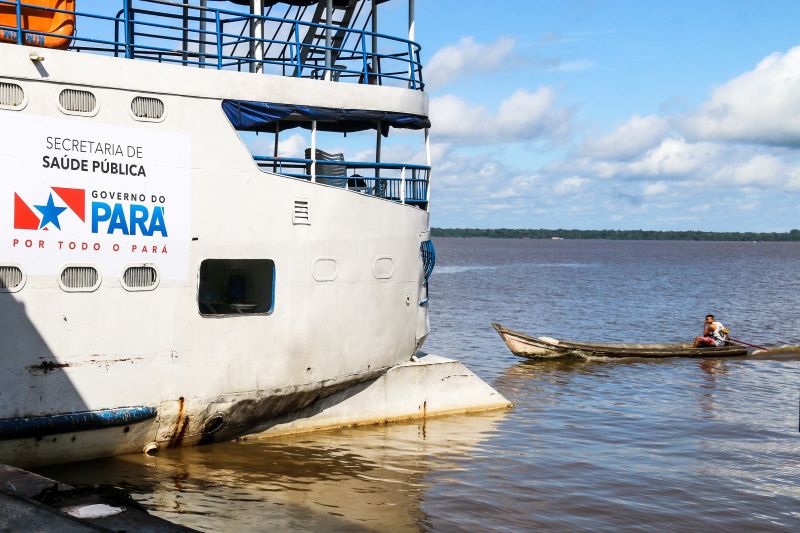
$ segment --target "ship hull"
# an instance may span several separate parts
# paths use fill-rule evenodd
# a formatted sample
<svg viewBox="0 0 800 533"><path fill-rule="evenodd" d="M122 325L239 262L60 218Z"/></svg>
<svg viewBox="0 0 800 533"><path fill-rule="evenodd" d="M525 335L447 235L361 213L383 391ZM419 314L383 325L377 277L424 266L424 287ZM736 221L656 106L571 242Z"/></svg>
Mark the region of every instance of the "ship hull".
<svg viewBox="0 0 800 533"><path fill-rule="evenodd" d="M262 172L222 112L221 99L270 92L276 100L352 105L353 89L320 82L216 72L47 50L46 76L30 61L26 47L0 44L1 79L24 87L26 102L21 110L0 110L0 162L7 171L0 179L2 238L0 261L25 273L21 288L0 293L0 451L0 462L27 467L228 439L267 428L271 421L348 387L374 379L389 368L408 359L419 349L429 331L420 244L429 238L428 211L330 186ZM267 312L253 314L209 314L199 305L202 262L227 259L271 261L273 303ZM135 234L112 230L114 193L163 197L164 232L151 220ZM48 138L102 139L125 150L132 146L134 155L77 154L55 148ZM76 86L94 93L100 109L92 116L71 116L58 110L59 92ZM365 101L423 114L427 103L412 92L371 87ZM162 122L134 121L130 113L131 99L143 95L160 98L168 110ZM100 273L96 288L74 291L65 288L64 267L89 265ZM158 268L158 284L151 290L131 290L122 278L129 266L142 264ZM85 159L90 168L44 168L45 157ZM93 161L120 163L118 173L91 172ZM53 215L63 226L24 227L32 212L40 224ZM296 223L297 200L308 208L310 223ZM48 216L48 194L67 210ZM75 190L86 195L85 213L73 205ZM128 412L153 414L145 419L124 419ZM137 175L130 161L146 168L146 176ZM28 209L28 219L20 216L22 202ZM90 217L99 217L99 227L93 228ZM106 421L105 412L122 418ZM125 78L114 76L125 65Z"/></svg>

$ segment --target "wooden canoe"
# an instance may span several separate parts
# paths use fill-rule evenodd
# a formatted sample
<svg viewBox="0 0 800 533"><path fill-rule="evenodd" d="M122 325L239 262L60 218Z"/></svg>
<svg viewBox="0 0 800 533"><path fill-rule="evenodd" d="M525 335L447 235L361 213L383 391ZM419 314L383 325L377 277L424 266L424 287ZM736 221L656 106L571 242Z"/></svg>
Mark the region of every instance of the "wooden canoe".
<svg viewBox="0 0 800 533"><path fill-rule="evenodd" d="M508 329L497 323L491 323L511 351L518 356L530 358L554 358L568 356L591 356L617 358L630 357L653 358L678 357L723 357L748 355L746 347L733 345L720 347L693 348L692 344L659 344L593 343L566 341L547 337L532 337L522 333Z"/></svg>

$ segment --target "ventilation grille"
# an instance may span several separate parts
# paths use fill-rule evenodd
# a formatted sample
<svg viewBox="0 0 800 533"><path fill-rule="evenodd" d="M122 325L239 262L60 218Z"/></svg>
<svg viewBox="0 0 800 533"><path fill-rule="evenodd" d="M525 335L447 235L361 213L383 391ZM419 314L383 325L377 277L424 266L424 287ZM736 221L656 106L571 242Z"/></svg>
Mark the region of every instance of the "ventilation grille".
<svg viewBox="0 0 800 533"><path fill-rule="evenodd" d="M309 202L306 200L294 200L293 220L293 224L298 225L310 225L310 217Z"/></svg>
<svg viewBox="0 0 800 533"><path fill-rule="evenodd" d="M0 106L15 108L21 106L24 100L24 93L22 87L15 84L4 82L0 82Z"/></svg>
<svg viewBox="0 0 800 533"><path fill-rule="evenodd" d="M59 105L66 111L84 114L91 114L96 110L97 102L95 95L87 91L71 89L64 89L59 96Z"/></svg>
<svg viewBox="0 0 800 533"><path fill-rule="evenodd" d="M23 281L23 275L21 269L14 266L0 265L0 290L14 290L19 288Z"/></svg>
<svg viewBox="0 0 800 533"><path fill-rule="evenodd" d="M158 279L158 275L156 269L150 266L138 266L127 268L123 275L123 285L130 290L151 290L157 285Z"/></svg>
<svg viewBox="0 0 800 533"><path fill-rule="evenodd" d="M94 267L84 266L71 266L65 268L62 272L60 277L63 288L74 291L90 291L95 289L99 284L99 273Z"/></svg>
<svg viewBox="0 0 800 533"><path fill-rule="evenodd" d="M165 107L163 102L157 98L145 97L135 97L131 103L131 110L134 116L138 118L150 120L158 120L164 117Z"/></svg>

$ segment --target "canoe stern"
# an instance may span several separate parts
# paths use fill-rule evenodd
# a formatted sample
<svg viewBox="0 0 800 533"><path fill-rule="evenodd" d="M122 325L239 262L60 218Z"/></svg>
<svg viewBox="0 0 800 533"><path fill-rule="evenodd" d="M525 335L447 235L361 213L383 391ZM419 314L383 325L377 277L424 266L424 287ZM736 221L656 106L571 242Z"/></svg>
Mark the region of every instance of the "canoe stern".
<svg viewBox="0 0 800 533"><path fill-rule="evenodd" d="M518 334L505 328L500 323L492 323L493 326L512 353L518 356L525 357L550 358L555 357L560 357L564 355L561 351L556 350L544 343L540 342L533 338Z"/></svg>

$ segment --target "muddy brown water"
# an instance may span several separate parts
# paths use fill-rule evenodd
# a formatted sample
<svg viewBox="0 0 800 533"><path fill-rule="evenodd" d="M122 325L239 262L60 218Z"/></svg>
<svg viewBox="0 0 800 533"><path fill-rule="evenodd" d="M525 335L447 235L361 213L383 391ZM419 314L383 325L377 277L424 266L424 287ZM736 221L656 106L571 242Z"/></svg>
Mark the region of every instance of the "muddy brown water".
<svg viewBox="0 0 800 533"><path fill-rule="evenodd" d="M712 312L740 338L758 344L800 345L800 245L792 243L710 243L438 239L438 265L431 282L432 333L425 349L460 359L517 404L512 410L393 425L165 451L154 458L136 455L38 470L70 484L107 483L123 486L157 515L206 531L288 530L307 531L377 531L668 530L673 531L796 530L800 527L800 354L791 351L725 360L704 359L523 361L510 354L490 325L491 320L525 332L580 340L633 341L681 341L696 335L706 312Z"/></svg>

